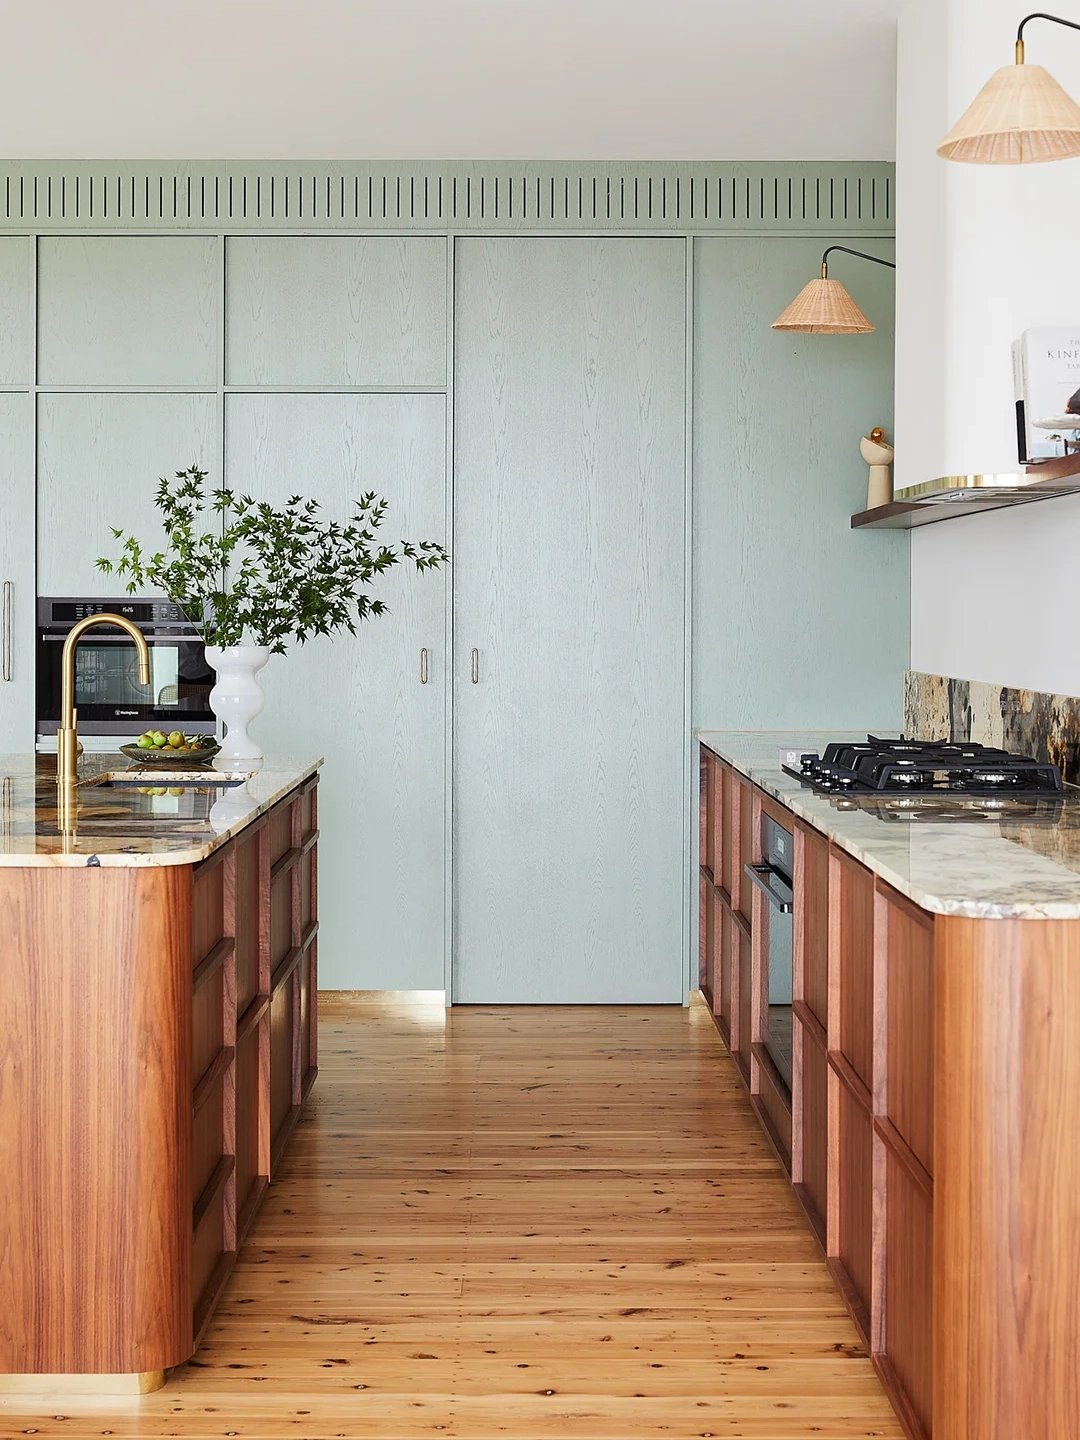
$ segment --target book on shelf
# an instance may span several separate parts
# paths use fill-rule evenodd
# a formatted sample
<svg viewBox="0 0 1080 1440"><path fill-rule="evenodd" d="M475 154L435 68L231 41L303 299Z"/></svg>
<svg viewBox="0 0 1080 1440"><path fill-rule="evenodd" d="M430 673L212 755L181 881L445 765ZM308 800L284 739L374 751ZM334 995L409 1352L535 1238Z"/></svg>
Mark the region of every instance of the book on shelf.
<svg viewBox="0 0 1080 1440"><path fill-rule="evenodd" d="M1080 454L1080 326L1080 325L1027 328L1013 346L1018 458L1023 465Z"/></svg>

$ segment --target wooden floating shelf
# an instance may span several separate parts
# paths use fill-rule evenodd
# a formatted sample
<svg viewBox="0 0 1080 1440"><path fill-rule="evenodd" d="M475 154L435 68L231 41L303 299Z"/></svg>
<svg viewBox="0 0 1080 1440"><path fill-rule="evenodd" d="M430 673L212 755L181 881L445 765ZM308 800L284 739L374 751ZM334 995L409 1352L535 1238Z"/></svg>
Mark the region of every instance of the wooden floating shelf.
<svg viewBox="0 0 1080 1440"><path fill-rule="evenodd" d="M909 529L974 514L1038 502L1080 492L1080 453L1024 467L1024 474L1038 477L1019 494L1014 489L996 493L993 487L969 490L970 500L894 502L852 514L850 521L851 529L866 528ZM1076 476L1076 484L1062 487L1059 482Z"/></svg>

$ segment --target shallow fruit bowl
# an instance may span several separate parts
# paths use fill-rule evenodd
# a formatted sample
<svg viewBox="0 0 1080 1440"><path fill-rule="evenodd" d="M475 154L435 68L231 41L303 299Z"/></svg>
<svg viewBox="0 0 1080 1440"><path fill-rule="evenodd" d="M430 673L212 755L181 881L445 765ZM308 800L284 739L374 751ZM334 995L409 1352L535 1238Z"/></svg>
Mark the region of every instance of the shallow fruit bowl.
<svg viewBox="0 0 1080 1440"><path fill-rule="evenodd" d="M179 751L166 748L142 748L134 744L120 745L120 752L141 767L159 770L200 765L207 763L220 751L221 747L217 742L212 746L204 747L194 751Z"/></svg>

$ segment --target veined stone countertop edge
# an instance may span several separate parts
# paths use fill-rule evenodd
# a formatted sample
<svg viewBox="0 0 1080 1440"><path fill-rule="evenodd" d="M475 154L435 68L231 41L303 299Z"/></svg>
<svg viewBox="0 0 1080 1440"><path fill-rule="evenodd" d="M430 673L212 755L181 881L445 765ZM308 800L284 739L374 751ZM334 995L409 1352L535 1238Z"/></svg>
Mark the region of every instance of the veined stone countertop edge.
<svg viewBox="0 0 1080 1440"><path fill-rule="evenodd" d="M270 755L240 786L223 788L202 833L183 832L172 818L143 813L130 830L124 831L125 815L143 802L134 800L131 790L111 790L88 784L80 793L80 808L95 811L94 820L85 820L72 838L57 833L55 810L55 756L44 754L0 754L0 868L79 868L92 867L125 868L197 865L207 859L320 769L323 756L301 759ZM133 774L126 756L95 752L80 758L80 780L85 782L104 772L115 771L146 786L168 784L160 774ZM171 775L173 785L198 785L201 771L191 769ZM106 834L97 829L103 820L112 827Z"/></svg>
<svg viewBox="0 0 1080 1440"><path fill-rule="evenodd" d="M876 801L859 802L861 808L839 810L830 796L817 795L781 770L784 751L822 751L829 742L866 739L866 733L898 734L898 726L872 727L856 731L742 731L699 728L694 732L697 740L809 826L818 831L920 908L940 915L978 919L1080 919L1080 790L1066 786L1059 819L1053 821L1016 819L987 820L974 816L969 823L903 823L887 821L869 811ZM950 800L950 809L978 809L973 800Z"/></svg>

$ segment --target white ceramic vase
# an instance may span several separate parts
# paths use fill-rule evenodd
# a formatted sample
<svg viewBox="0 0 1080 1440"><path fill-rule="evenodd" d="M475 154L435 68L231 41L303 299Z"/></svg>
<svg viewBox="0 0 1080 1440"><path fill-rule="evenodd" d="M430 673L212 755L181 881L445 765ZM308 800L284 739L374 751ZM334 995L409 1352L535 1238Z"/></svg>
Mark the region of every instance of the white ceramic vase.
<svg viewBox="0 0 1080 1440"><path fill-rule="evenodd" d="M263 711L265 698L257 677L269 658L269 646L237 646L224 647L206 646L206 660L216 673L216 682L210 693L209 702L213 713L226 727L221 749L215 757L215 768L251 768L262 761L263 753L257 741L248 734L248 725Z"/></svg>

